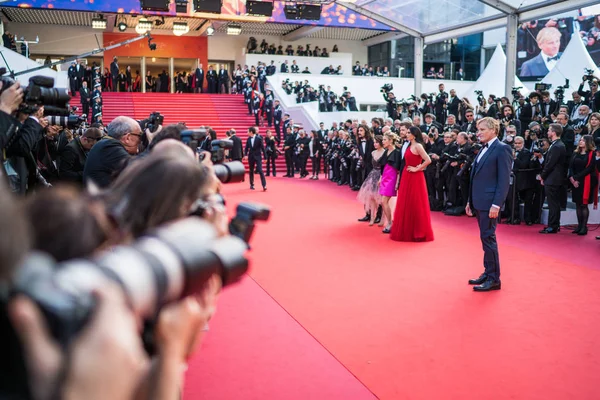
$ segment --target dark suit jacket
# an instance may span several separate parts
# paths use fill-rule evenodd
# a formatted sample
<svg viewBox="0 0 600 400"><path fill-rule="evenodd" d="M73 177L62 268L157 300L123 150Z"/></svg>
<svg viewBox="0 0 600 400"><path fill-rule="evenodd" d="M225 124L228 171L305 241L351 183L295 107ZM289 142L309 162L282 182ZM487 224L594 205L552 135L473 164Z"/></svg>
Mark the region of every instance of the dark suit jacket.
<svg viewBox="0 0 600 400"><path fill-rule="evenodd" d="M79 91L82 105L83 105L90 102L90 89L81 87Z"/></svg>
<svg viewBox="0 0 600 400"><path fill-rule="evenodd" d="M460 130L467 133L476 133L477 131L476 121L474 120L471 124L470 128L468 125L470 124L467 122L466 122L461 126Z"/></svg>
<svg viewBox="0 0 600 400"><path fill-rule="evenodd" d="M195 72L194 78L195 80L195 86L196 88L200 88L203 86L204 80L204 70L200 70L198 67Z"/></svg>
<svg viewBox="0 0 600 400"><path fill-rule="evenodd" d="M242 141L237 135L233 135L230 139L233 143L233 147L230 151L230 158L233 160L241 160L243 157L243 150Z"/></svg>
<svg viewBox="0 0 600 400"><path fill-rule="evenodd" d="M228 83L230 79L229 76L228 71L224 69L223 69L219 71L218 76L218 81L221 83Z"/></svg>
<svg viewBox="0 0 600 400"><path fill-rule="evenodd" d="M554 141L545 155L544 166L540 175L543 180L545 185L552 185L559 186L563 184L566 176L566 171L565 167L566 161L566 149L564 144L560 139Z"/></svg>
<svg viewBox="0 0 600 400"><path fill-rule="evenodd" d="M458 97L454 97L451 102L449 97L448 99L448 105L447 103L448 114L452 114L453 115L458 119L458 109L460 102L460 101Z"/></svg>
<svg viewBox="0 0 600 400"><path fill-rule="evenodd" d="M563 134L562 132L561 140L564 144L566 148L567 159L571 157L569 156L574 152L575 148L575 134L573 129L571 126L567 125L567 126L563 128Z"/></svg>
<svg viewBox="0 0 600 400"><path fill-rule="evenodd" d="M538 161L531 161L532 156L530 151L525 148L524 147L522 151L516 152L516 157L514 160L513 171L516 177L516 184L515 186L517 191L533 188L535 184L536 171L522 171L524 170L533 169L534 167L533 163Z"/></svg>
<svg viewBox="0 0 600 400"><path fill-rule="evenodd" d="M475 210L486 211L490 209L492 205L502 206L506 199L509 189L513 160L511 147L497 140L495 140L471 170L470 195L470 207Z"/></svg>
<svg viewBox="0 0 600 400"><path fill-rule="evenodd" d="M79 184L83 184L83 174L84 168L87 158L87 154L82 146L79 138L76 138L68 144L60 155L60 163L59 176L60 180L65 181L74 182Z"/></svg>
<svg viewBox="0 0 600 400"><path fill-rule="evenodd" d="M108 136L94 145L90 151L83 170L83 179L85 184L90 180L101 188L105 188L109 186L118 173L126 164L130 157L122 143L118 140L109 137Z"/></svg>
<svg viewBox="0 0 600 400"><path fill-rule="evenodd" d="M249 159L254 159L252 160L260 161L264 155L266 159L266 154L264 144L261 136L255 134L254 138L248 137L245 148L245 155L247 155ZM251 144L253 139L254 139L253 145Z"/></svg>
<svg viewBox="0 0 600 400"><path fill-rule="evenodd" d="M522 64L520 73L519 77L535 77L544 76L548 74L548 70L540 52L537 56L527 61ZM559 59L562 54L563 53L559 53Z"/></svg>

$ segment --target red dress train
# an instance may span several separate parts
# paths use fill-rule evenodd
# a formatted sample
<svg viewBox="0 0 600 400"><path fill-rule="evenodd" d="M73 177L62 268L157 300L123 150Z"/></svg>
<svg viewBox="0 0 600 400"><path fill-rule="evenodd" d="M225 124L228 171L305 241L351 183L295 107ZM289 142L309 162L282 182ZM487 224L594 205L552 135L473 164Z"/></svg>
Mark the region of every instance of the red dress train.
<svg viewBox="0 0 600 400"><path fill-rule="evenodd" d="M432 231L428 194L424 172L409 172L405 169L410 166L417 167L422 161L421 156L413 154L409 146L405 153L405 166L403 171L397 196L397 201L390 236L392 240L406 242L425 242L434 240L433 229Z"/></svg>

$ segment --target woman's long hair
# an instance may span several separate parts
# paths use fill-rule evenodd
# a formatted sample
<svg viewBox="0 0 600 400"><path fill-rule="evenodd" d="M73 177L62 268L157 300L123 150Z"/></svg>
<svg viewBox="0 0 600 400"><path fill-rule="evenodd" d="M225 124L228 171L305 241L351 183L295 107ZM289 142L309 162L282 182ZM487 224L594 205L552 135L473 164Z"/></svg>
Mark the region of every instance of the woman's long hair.
<svg viewBox="0 0 600 400"><path fill-rule="evenodd" d="M409 129L410 133L415 137L415 142L419 143L420 144L424 147L425 147L425 145L422 134L421 130L417 127L415 126L411 126Z"/></svg>
<svg viewBox="0 0 600 400"><path fill-rule="evenodd" d="M583 139L585 143L585 152L587 153L595 151L596 148L594 140L592 135L585 135L580 139ZM582 153L578 143L577 144L575 152L576 153Z"/></svg>
<svg viewBox="0 0 600 400"><path fill-rule="evenodd" d="M593 127L592 127L590 122L592 118L596 118L600 123L600 113L598 112L593 112L589 117L587 125L588 133L590 133L590 135L593 131ZM600 124L597 126L600 127Z"/></svg>
<svg viewBox="0 0 600 400"><path fill-rule="evenodd" d="M105 197L107 212L116 222L122 233L138 237L150 229L185 216L185 207L190 206L199 197L209 181L209 175L204 167L187 154L172 150L158 155L152 154L142 160L132 163L111 186Z"/></svg>

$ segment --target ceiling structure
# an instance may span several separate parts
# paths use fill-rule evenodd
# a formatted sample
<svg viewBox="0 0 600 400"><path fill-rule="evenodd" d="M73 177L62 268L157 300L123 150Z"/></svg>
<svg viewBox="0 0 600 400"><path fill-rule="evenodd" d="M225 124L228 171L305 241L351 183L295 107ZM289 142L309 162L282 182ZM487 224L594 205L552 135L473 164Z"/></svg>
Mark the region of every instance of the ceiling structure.
<svg viewBox="0 0 600 400"><path fill-rule="evenodd" d="M401 0L335 0L340 4L355 12L396 29L400 32L390 32L374 38L365 39L369 44L373 44L405 36L422 37L425 43L432 43L506 26L509 15L517 15L519 22L524 22L560 14L596 4L599 0Z"/></svg>
<svg viewBox="0 0 600 400"><path fill-rule="evenodd" d="M270 23L258 22L239 22L234 22L242 27L242 34L246 35L267 36L283 36L284 40L292 41L304 38L359 41L378 36L388 31L352 28L318 27L307 27L303 25L295 24ZM99 13L41 9L0 7L0 11L8 21L18 23L44 24L70 26L91 27L93 18L99 17ZM148 16L147 18L153 22L152 32L156 34L169 34L173 29L173 22L186 22L190 29L189 35L198 35L203 34L211 21L201 18L185 17L172 17ZM123 22L127 27L127 32L134 31L139 20L145 16L126 14L103 14L108 21L107 31L118 32L117 24ZM223 21L212 21L212 25L217 33L226 34L229 22Z"/></svg>

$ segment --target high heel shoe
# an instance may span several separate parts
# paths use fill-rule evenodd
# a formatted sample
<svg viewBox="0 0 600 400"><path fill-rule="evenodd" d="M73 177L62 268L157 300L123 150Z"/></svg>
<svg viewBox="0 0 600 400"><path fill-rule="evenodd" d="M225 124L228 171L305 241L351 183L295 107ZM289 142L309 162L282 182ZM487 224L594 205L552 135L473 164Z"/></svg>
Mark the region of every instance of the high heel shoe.
<svg viewBox="0 0 600 400"><path fill-rule="evenodd" d="M574 234L579 234L580 230L581 232L581 227L578 227L578 228L572 231L571 233Z"/></svg>
<svg viewBox="0 0 600 400"><path fill-rule="evenodd" d="M391 231L391 225L390 225L386 227L382 232L385 234L389 234Z"/></svg>
<svg viewBox="0 0 600 400"><path fill-rule="evenodd" d="M588 230L587 227L584 227L582 230L577 233L579 236L583 236L588 234Z"/></svg>

